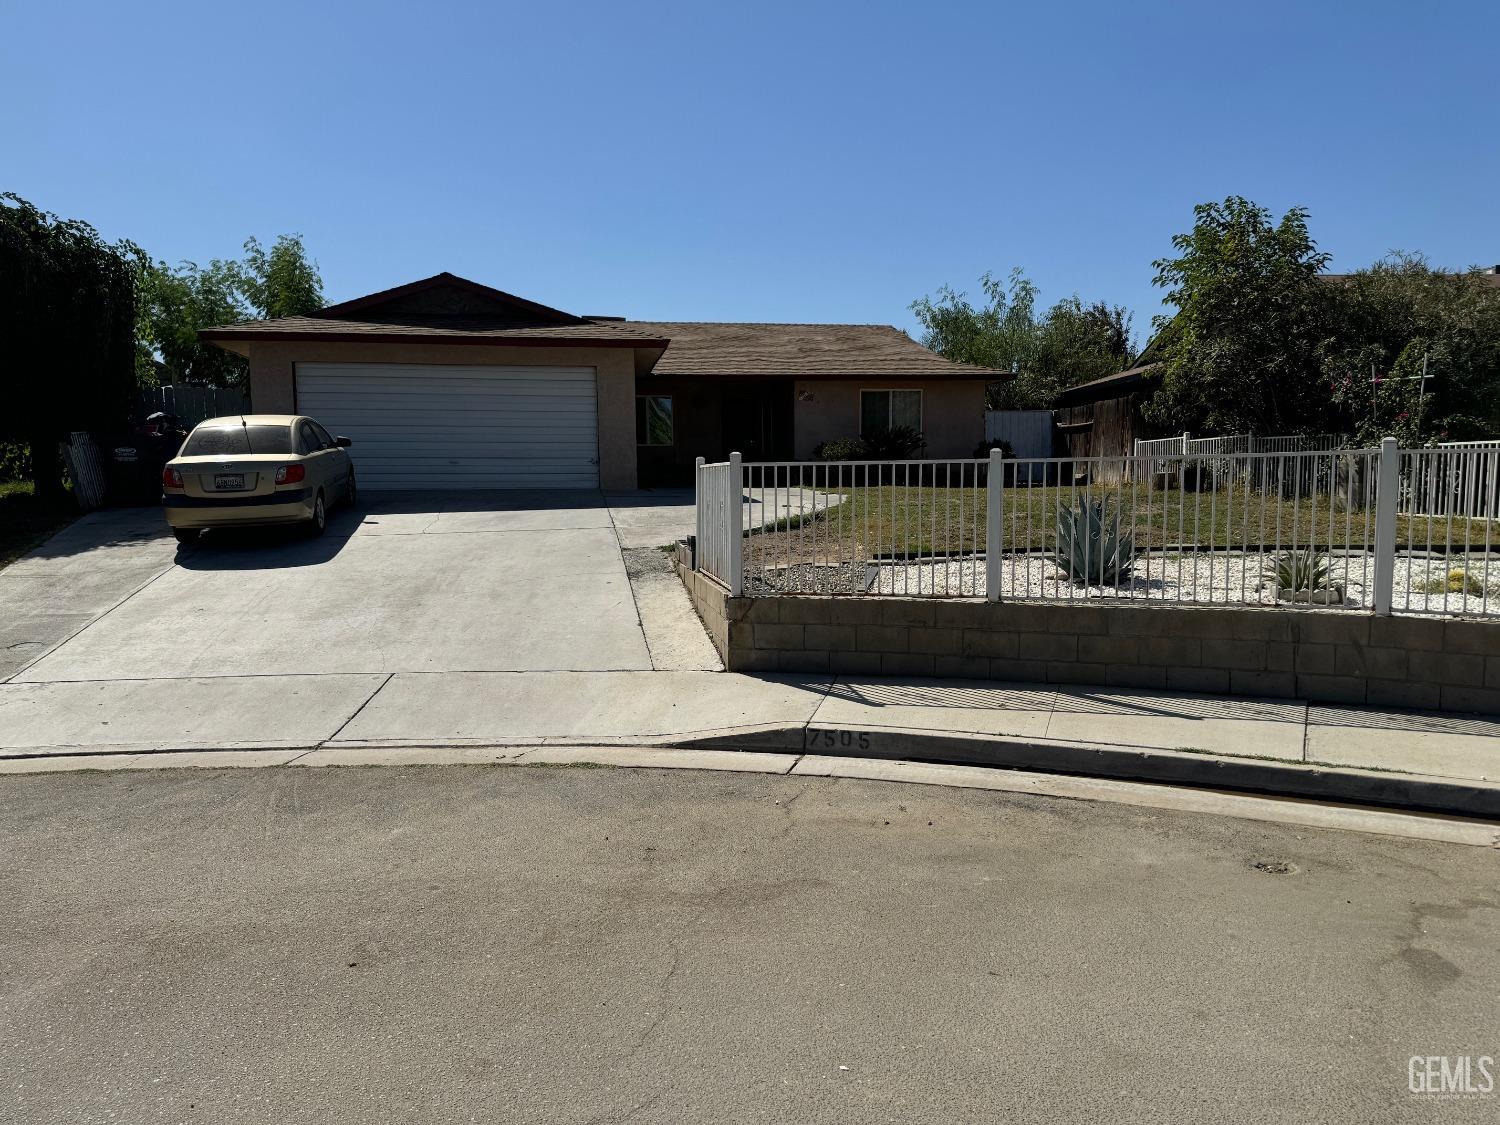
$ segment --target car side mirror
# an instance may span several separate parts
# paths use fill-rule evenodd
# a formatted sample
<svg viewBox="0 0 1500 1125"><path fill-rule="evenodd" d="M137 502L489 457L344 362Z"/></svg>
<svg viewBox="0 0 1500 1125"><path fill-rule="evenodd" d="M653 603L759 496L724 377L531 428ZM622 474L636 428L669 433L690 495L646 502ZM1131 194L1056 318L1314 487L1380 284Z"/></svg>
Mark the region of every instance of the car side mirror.
<svg viewBox="0 0 1500 1125"><path fill-rule="evenodd" d="M339 436L334 439L335 446L342 448L348 448L352 446L352 440L346 436Z"/></svg>

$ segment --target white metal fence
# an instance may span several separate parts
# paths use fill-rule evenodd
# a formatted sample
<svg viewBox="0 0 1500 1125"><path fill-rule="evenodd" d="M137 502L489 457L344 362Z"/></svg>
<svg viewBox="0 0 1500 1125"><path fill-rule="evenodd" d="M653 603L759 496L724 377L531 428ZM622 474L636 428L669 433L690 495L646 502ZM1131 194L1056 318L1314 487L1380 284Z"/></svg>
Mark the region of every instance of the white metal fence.
<svg viewBox="0 0 1500 1125"><path fill-rule="evenodd" d="M695 505L696 512L695 566L724 581L735 595L741 593L743 576L742 553L744 518L741 483L742 469L739 454L734 454L729 462L708 465L699 457L696 470Z"/></svg>
<svg viewBox="0 0 1500 1125"><path fill-rule="evenodd" d="M1419 451L1422 456L1411 455L1403 462L1401 512L1412 515L1449 516L1491 519L1500 518L1500 484L1495 471L1500 452L1500 441L1442 443L1433 449Z"/></svg>
<svg viewBox="0 0 1500 1125"><path fill-rule="evenodd" d="M1380 449L1177 454L1161 474L1131 479L1119 458L1055 458L913 461L730 463L700 466L697 565L739 593L878 595L1056 600L1109 599L1166 604L1314 606L1368 611L1500 616L1500 517L1465 514L1492 504L1500 470L1500 448L1467 451L1457 494L1474 502L1415 510L1410 482L1448 481L1452 453L1437 449L1401 450L1388 438Z"/></svg>
<svg viewBox="0 0 1500 1125"><path fill-rule="evenodd" d="M1186 432L1180 435L1159 439L1143 439L1135 441L1134 452L1138 457L1157 457L1184 456L1196 454L1244 454L1267 453L1325 452L1341 449L1346 444L1342 436L1330 434L1300 435L1270 435L1239 434L1208 438L1192 438L1191 434Z"/></svg>

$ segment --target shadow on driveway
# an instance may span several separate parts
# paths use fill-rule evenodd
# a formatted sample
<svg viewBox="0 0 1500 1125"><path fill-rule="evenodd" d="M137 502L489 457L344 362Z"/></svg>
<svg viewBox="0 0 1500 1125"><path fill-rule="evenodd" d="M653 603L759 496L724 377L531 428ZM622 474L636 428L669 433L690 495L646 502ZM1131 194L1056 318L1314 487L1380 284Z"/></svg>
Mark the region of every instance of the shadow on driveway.
<svg viewBox="0 0 1500 1125"><path fill-rule="evenodd" d="M325 532L314 538L304 525L277 524L260 527L231 527L207 530L194 544L179 546L175 561L183 569L194 571L258 570L314 566L326 563L335 558L359 528L364 511L341 508L330 514Z"/></svg>

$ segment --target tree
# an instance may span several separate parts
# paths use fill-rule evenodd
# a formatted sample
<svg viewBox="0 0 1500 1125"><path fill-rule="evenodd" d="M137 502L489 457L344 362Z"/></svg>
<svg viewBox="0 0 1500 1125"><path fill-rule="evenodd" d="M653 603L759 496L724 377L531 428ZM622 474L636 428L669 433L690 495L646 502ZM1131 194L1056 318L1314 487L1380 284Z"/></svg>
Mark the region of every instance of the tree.
<svg viewBox="0 0 1500 1125"><path fill-rule="evenodd" d="M0 194L0 333L7 351L4 410L0 410L0 440L17 440L29 446L30 473L38 498L55 502L64 495L58 444L72 430L108 430L128 421L136 382L135 343L135 284L141 251L128 242L106 243L89 224L44 212L13 193Z"/></svg>
<svg viewBox="0 0 1500 1125"><path fill-rule="evenodd" d="M921 343L949 359L1016 372L1014 380L990 385L986 403L991 409L1044 408L1050 406L1058 391L1069 385L1128 367L1133 354L1128 311L1099 302L1085 306L1077 295L1058 302L1039 319L1036 314L1037 288L1016 268L1004 284L987 272L980 281L987 303L976 308L965 295L944 285L935 301L924 296L910 307L925 329Z"/></svg>
<svg viewBox="0 0 1500 1125"><path fill-rule="evenodd" d="M1438 441L1490 438L1500 432L1500 291L1476 273L1454 273L1433 269L1421 255L1397 252L1366 269L1339 279L1333 287L1336 327L1323 349L1325 382L1333 400L1345 410L1357 442L1370 445L1391 434L1405 447Z"/></svg>
<svg viewBox="0 0 1500 1125"><path fill-rule="evenodd" d="M268 319L309 314L324 305L322 284L316 263L309 261L300 234L282 234L267 252L253 235L244 244L245 259L240 268L240 287L245 297L261 318Z"/></svg>
<svg viewBox="0 0 1500 1125"><path fill-rule="evenodd" d="M1160 334L1149 349L1162 365L1162 384L1147 406L1147 416L1173 432L1195 429L1213 433L1268 433L1309 432L1329 424L1332 408L1326 382L1320 376L1320 354L1330 328L1331 288L1317 278L1329 259L1310 238L1305 209L1293 208L1275 223L1269 210L1233 195L1222 202L1197 205L1193 230L1172 238L1179 257L1156 260L1156 284L1168 289L1167 301L1179 310L1173 316L1156 318Z"/></svg>
<svg viewBox="0 0 1500 1125"><path fill-rule="evenodd" d="M138 312L139 366L144 377L160 362L162 381L226 387L243 387L247 367L245 359L198 339L200 329L258 318L269 319L310 313L325 304L317 264L309 261L300 235L283 234L266 250L254 236L245 241L243 261L213 259L205 268L186 260L173 269L164 262L143 262L139 282L141 297Z"/></svg>
<svg viewBox="0 0 1500 1125"><path fill-rule="evenodd" d="M1132 315L1122 306L1110 306L1101 301L1087 306L1075 295L1058 302L1050 308L1037 326L1037 342L1034 359L1034 397L1040 405L1050 405L1057 393L1069 386L1128 368L1135 358L1131 330Z"/></svg>
<svg viewBox="0 0 1500 1125"><path fill-rule="evenodd" d="M163 262L143 262L138 276L138 364L144 385L159 382L228 387L242 387L246 369L246 359L198 339L198 330L248 319L250 312L242 296L238 264L216 259L203 268L192 262L183 262L174 270ZM160 363L160 378L155 370Z"/></svg>
<svg viewBox="0 0 1500 1125"><path fill-rule="evenodd" d="M966 294L945 286L939 288L936 301L924 296L909 306L925 329L922 344L953 361L1016 371L1030 361L1035 341L1034 311L1037 289L1018 267L1012 270L1006 283L986 272L981 279L981 287L988 302L977 308L969 302Z"/></svg>

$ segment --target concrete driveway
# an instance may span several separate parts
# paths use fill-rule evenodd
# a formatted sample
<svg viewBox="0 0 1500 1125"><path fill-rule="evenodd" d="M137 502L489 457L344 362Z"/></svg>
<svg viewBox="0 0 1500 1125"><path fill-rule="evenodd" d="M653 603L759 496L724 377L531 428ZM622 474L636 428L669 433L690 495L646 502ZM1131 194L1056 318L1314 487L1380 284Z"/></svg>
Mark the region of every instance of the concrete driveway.
<svg viewBox="0 0 1500 1125"><path fill-rule="evenodd" d="M293 529L216 532L184 551L148 584L17 677L23 681L467 670L650 669L650 660L608 509L597 494L423 496L379 494L355 511L337 512L326 535L313 540Z"/></svg>
<svg viewBox="0 0 1500 1125"><path fill-rule="evenodd" d="M622 548L613 512L635 519L634 539L653 542L675 538L672 505L650 495L615 498L613 510L599 493L506 493L433 495L371 494L356 510L335 512L326 535L312 540L295 529L214 532L192 547L179 550L154 509L88 515L0 576L0 751L49 744L281 745L317 742L348 722L392 677L433 673L709 672L721 667L684 592L657 546Z"/></svg>

